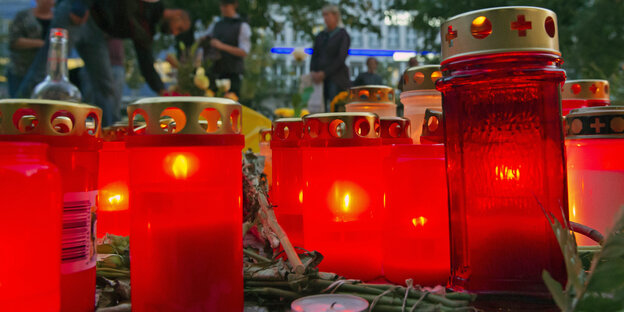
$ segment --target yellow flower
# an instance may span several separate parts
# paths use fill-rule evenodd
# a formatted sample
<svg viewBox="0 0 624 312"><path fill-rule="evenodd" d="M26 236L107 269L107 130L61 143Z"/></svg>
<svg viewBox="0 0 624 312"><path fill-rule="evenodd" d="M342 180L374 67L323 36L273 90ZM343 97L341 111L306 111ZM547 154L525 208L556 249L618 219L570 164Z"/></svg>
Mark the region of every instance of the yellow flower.
<svg viewBox="0 0 624 312"><path fill-rule="evenodd" d="M310 112L306 109L302 109L301 114L300 118L301 117L303 117L310 114Z"/></svg>
<svg viewBox="0 0 624 312"><path fill-rule="evenodd" d="M208 89L205 92L205 96L210 97L214 97L215 95L215 94L212 90Z"/></svg>
<svg viewBox="0 0 624 312"><path fill-rule="evenodd" d="M296 48L293 52L293 56L295 60L295 61L300 62L305 60L306 56L306 54L303 48Z"/></svg>
<svg viewBox="0 0 624 312"><path fill-rule="evenodd" d="M209 88L210 82L208 78L206 76L202 75L195 75L193 81L195 85L196 86L200 89L205 90Z"/></svg>
<svg viewBox="0 0 624 312"><path fill-rule="evenodd" d="M216 79L215 82L218 89L224 93L229 91L231 86L231 80L226 78L222 79Z"/></svg>
<svg viewBox="0 0 624 312"><path fill-rule="evenodd" d="M278 117L285 118L293 117L294 115L294 111L292 108L282 107L283 108L278 108L274 110L274 114Z"/></svg>

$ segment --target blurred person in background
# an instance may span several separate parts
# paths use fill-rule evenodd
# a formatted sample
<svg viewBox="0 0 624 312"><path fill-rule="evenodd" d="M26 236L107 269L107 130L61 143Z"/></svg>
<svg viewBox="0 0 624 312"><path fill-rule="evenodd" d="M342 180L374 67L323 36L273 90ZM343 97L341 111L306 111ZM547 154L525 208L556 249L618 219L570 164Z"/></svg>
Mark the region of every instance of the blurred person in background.
<svg viewBox="0 0 624 312"><path fill-rule="evenodd" d="M418 59L415 57L411 57L408 61L408 65L406 69L420 65L419 64ZM397 85L398 87L396 88L400 91L403 91L403 86L404 82L403 79L403 75L401 74L399 78L399 81Z"/></svg>
<svg viewBox="0 0 624 312"><path fill-rule="evenodd" d="M374 57L370 57L366 59L367 71L359 74L355 80L353 86L373 85L383 85L382 78L376 71L378 66L378 60Z"/></svg>
<svg viewBox="0 0 624 312"><path fill-rule="evenodd" d="M53 15L54 0L36 0L35 7L18 12L9 28L9 39L10 61L7 72L9 97L14 98L17 96L17 91L37 53L39 49L44 46L48 36L51 22Z"/></svg>
<svg viewBox="0 0 624 312"><path fill-rule="evenodd" d="M325 112L329 111L329 104L332 100L339 92L347 90L350 86L349 70L345 62L348 55L348 51L350 46L350 38L346 30L342 27L341 16L338 6L334 5L327 5L322 10L322 12L326 28L317 35L314 41L313 50L310 66L311 75L315 83L323 83L323 93L325 105Z"/></svg>
<svg viewBox="0 0 624 312"><path fill-rule="evenodd" d="M206 36L203 39L212 51L205 51L209 58L213 63L212 68L209 74L212 81L210 87L213 91L217 92L217 85L213 80L220 79L230 79L230 91L239 96L244 68L244 59L248 54L251 48L251 30L250 25L237 13L238 5L238 0L220 0L220 4L221 18L208 27Z"/></svg>

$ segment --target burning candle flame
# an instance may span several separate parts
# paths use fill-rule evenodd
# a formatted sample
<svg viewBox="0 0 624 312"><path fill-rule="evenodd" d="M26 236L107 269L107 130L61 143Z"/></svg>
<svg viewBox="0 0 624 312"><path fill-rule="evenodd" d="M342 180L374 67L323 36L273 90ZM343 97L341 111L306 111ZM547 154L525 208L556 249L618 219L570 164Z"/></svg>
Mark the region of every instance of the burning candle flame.
<svg viewBox="0 0 624 312"><path fill-rule="evenodd" d="M303 203L303 190L300 190L299 195L299 202L302 203Z"/></svg>
<svg viewBox="0 0 624 312"><path fill-rule="evenodd" d="M343 204L343 208L344 212L348 212L349 211L350 197L348 193L344 196Z"/></svg>
<svg viewBox="0 0 624 312"><path fill-rule="evenodd" d="M421 217L413 218L412 220L412 224L416 227L420 226L424 226L427 221L429 220L423 216L419 216Z"/></svg>
<svg viewBox="0 0 624 312"><path fill-rule="evenodd" d="M117 195L109 196L108 198L108 202L112 205L117 205L121 203L122 199L123 199L121 194L115 194Z"/></svg>
<svg viewBox="0 0 624 312"><path fill-rule="evenodd" d="M187 158L183 155L177 155L174 160L172 166L172 171L176 179L186 179L188 176L188 162Z"/></svg>
<svg viewBox="0 0 624 312"><path fill-rule="evenodd" d="M502 165L500 166L496 166L495 169L495 175L497 180L502 180L513 181L511 180L519 181L520 177L520 172L519 168L515 169L509 168L508 166Z"/></svg>

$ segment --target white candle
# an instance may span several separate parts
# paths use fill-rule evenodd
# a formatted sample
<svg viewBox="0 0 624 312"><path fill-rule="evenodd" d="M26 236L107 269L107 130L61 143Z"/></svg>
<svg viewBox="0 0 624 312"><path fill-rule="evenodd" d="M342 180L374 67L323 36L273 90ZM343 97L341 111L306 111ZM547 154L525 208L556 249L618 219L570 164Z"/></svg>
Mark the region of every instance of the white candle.
<svg viewBox="0 0 624 312"><path fill-rule="evenodd" d="M344 312L361 312L368 308L368 303L366 300L356 296L351 295L333 294L326 294L322 295L317 295L300 298L292 302L291 306L292 312L335 312L339 311Z"/></svg>

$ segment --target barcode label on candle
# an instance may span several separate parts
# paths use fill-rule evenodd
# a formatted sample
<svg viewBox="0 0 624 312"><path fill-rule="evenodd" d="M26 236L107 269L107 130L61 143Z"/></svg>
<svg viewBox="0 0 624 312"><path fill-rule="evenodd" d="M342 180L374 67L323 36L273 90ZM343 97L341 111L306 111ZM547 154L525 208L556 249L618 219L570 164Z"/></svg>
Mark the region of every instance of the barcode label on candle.
<svg viewBox="0 0 624 312"><path fill-rule="evenodd" d="M64 194L62 234L61 269L61 274L69 274L86 270L95 266L96 260L95 245L96 229L97 191L89 192L73 192Z"/></svg>

